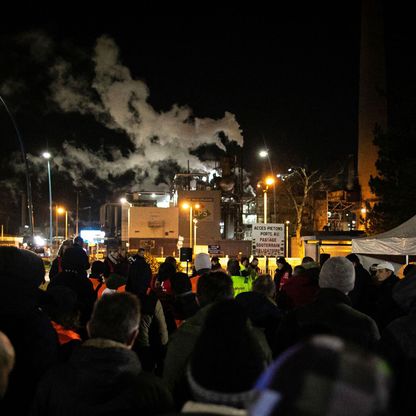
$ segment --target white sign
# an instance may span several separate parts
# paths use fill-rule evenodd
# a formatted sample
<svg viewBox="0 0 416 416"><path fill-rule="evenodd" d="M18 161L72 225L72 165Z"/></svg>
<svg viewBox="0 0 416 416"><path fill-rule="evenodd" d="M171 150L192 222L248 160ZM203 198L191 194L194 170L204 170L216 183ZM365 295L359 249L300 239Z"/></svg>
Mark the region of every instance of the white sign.
<svg viewBox="0 0 416 416"><path fill-rule="evenodd" d="M255 256L284 256L285 252L284 248L285 240L285 228L284 224L267 224L257 223L252 225L252 254Z"/></svg>

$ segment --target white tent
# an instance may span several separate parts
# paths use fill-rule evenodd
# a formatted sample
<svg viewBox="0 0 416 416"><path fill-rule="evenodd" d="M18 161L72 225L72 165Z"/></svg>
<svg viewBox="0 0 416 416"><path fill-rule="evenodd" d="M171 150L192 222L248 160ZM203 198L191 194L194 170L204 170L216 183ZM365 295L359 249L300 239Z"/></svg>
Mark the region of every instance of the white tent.
<svg viewBox="0 0 416 416"><path fill-rule="evenodd" d="M389 231L370 237L352 238L352 252L367 255L377 256L378 255L398 255L403 256L416 255L416 215L407 221Z"/></svg>
<svg viewBox="0 0 416 416"><path fill-rule="evenodd" d="M380 257L387 256L392 256L390 260L395 268L396 272L400 269L403 263L408 264L408 255L416 255L416 215L402 224L386 232L370 237L352 238L352 252L358 254L364 267L368 269L371 264L377 263L381 263ZM400 257L392 257L394 256L402 256Z"/></svg>

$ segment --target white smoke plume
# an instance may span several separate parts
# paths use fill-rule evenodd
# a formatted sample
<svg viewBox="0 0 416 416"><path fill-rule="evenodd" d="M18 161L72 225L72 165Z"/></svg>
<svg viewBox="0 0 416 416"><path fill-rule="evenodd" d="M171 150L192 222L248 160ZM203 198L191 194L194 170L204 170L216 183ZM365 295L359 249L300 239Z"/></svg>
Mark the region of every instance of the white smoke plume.
<svg viewBox="0 0 416 416"><path fill-rule="evenodd" d="M123 175L127 172L134 172L134 183L128 185L132 188L154 188L154 182L159 173L159 167L167 162L175 162L184 169L189 165L193 171L206 171L210 168L191 153L203 145L214 145L225 151L225 147L220 138L224 135L229 142L234 141L241 147L243 143L242 133L233 113L225 112L223 119L193 118L191 109L173 104L170 110L165 112L158 112L148 102L150 91L143 81L132 78L130 70L121 63L119 57L119 50L114 40L107 36L102 36L97 39L93 58L94 76L93 81L75 76L70 62L60 58L50 70L53 80L50 88L52 100L57 103L61 111L92 115L108 128L125 134L131 142L133 150L129 152L127 156L120 151L116 142L113 149L105 149L111 152L111 160L106 156L106 152L93 152L85 147L78 146L70 142L64 142L62 155L54 157L54 162L60 171L67 171L75 183L82 181L84 186L94 186L94 181L88 183L82 175L85 170L95 166L95 173L100 180L111 182L111 178Z"/></svg>

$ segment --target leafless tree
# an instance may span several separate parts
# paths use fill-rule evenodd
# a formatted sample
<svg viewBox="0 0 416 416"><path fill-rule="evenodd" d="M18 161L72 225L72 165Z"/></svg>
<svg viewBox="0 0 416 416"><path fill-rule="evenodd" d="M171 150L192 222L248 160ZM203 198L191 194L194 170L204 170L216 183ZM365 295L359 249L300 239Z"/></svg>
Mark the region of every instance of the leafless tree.
<svg viewBox="0 0 416 416"><path fill-rule="evenodd" d="M306 167L297 167L289 169L287 174L281 176L282 184L292 203L296 214L295 224L296 238L296 242L300 248L302 245L301 234L303 223L303 215L308 202L308 200L313 190L319 185L323 183L323 179L319 170L308 171Z"/></svg>

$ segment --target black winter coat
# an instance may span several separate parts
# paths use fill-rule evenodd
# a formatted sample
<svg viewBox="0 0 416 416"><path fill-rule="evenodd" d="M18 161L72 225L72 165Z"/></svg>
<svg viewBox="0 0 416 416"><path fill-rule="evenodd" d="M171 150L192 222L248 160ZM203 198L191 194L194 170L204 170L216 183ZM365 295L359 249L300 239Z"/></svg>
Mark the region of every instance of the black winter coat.
<svg viewBox="0 0 416 416"><path fill-rule="evenodd" d="M113 341L101 339L90 339L74 352L69 362L53 369L41 382L38 389L33 409L33 415L75 416L146 415L160 414L172 410L172 398L160 380L153 376L142 372L140 363L135 353L119 343Z"/></svg>
<svg viewBox="0 0 416 416"><path fill-rule="evenodd" d="M392 295L394 287L400 279L395 275L393 274L380 284L373 284L368 290L365 303L363 307L364 312L373 318L376 322L381 333L387 325L395 319L403 315L403 313L400 308L394 300Z"/></svg>
<svg viewBox="0 0 416 416"><path fill-rule="evenodd" d="M347 295L335 289L329 288L320 289L315 302L290 312L282 319L282 322L276 334L275 344L273 350L274 356L278 355L286 349L298 342L302 341L313 335L320 334L330 334L339 337L368 349L375 349L378 340L380 336L376 323L368 316L356 310L351 307L351 302Z"/></svg>

